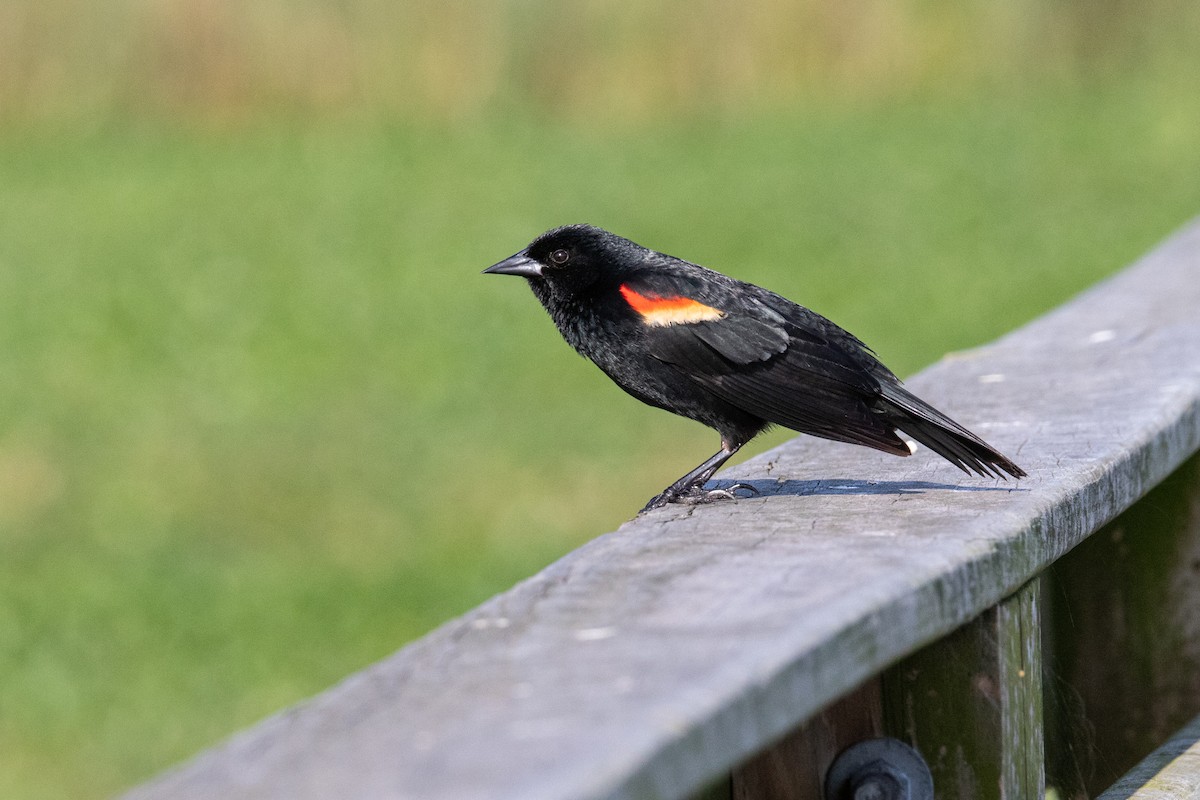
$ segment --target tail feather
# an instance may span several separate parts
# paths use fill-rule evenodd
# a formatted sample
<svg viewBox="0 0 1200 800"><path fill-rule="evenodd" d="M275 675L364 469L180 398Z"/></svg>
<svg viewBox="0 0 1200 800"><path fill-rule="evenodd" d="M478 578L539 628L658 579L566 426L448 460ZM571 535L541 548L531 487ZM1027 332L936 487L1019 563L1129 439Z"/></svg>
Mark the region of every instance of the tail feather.
<svg viewBox="0 0 1200 800"><path fill-rule="evenodd" d="M1005 473L1015 478L1025 477L1026 473L1012 461L965 428L898 385L883 385L882 390L882 410L889 422L968 474L973 472L982 476L1005 479Z"/></svg>

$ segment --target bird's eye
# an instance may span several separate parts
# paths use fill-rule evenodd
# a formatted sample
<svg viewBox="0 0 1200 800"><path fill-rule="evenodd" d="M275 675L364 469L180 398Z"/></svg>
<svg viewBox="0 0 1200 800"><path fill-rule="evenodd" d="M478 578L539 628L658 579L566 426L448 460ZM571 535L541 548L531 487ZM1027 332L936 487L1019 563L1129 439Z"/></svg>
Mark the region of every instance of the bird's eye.
<svg viewBox="0 0 1200 800"><path fill-rule="evenodd" d="M550 253L549 257L550 261L556 265L563 265L569 260L570 254L568 250L564 249L558 249Z"/></svg>

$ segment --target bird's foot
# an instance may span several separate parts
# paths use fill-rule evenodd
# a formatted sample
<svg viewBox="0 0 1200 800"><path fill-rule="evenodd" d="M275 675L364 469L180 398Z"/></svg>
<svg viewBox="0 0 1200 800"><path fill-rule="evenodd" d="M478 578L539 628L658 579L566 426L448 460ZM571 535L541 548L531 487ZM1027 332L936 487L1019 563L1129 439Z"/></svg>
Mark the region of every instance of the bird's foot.
<svg viewBox="0 0 1200 800"><path fill-rule="evenodd" d="M690 487L679 489L671 487L650 500L640 513L665 506L672 503L677 503L689 505L697 505L720 501L737 499L736 490L746 490L756 495L760 492L753 486L745 483L736 483L726 488L706 490L701 486L695 485Z"/></svg>

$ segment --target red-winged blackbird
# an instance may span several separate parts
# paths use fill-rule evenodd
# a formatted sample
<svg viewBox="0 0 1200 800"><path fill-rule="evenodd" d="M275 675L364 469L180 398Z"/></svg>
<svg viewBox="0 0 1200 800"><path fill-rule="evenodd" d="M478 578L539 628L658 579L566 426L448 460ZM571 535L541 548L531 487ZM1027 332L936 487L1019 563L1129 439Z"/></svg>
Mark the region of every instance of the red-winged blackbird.
<svg viewBox="0 0 1200 800"><path fill-rule="evenodd" d="M548 231L521 251L487 269L485 273L524 276L567 342L636 399L713 427L721 436L721 450L649 501L643 511L681 500L701 500L728 492L705 493L701 488L737 450L772 423L825 439L863 445L900 456L910 456L910 446L895 433L900 429L964 471L987 477L1024 476L1024 471L981 439L903 388L900 382L860 340L827 319L772 292L647 248L590 225L572 225Z"/></svg>

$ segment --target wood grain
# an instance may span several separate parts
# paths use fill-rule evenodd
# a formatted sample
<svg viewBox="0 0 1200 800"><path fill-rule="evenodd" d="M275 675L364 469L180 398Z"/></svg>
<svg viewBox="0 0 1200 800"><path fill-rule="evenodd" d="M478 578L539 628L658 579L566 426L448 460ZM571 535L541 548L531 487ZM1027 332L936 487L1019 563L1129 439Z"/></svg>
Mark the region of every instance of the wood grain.
<svg viewBox="0 0 1200 800"><path fill-rule="evenodd" d="M1019 483L968 478L927 452L905 459L799 437L722 475L756 485L762 496L712 506L661 508L596 539L526 581L305 703L266 720L129 794L129 798L412 798L422 800L578 798L677 798L697 790L792 730L833 701L906 655L961 626L1012 593L1154 486L1200 447L1200 228L1195 223L1138 264L992 345L949 356L909 381L910 388L997 446L1031 474Z"/></svg>

